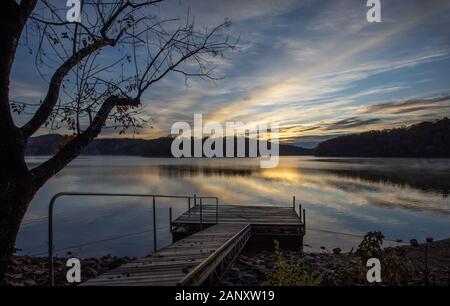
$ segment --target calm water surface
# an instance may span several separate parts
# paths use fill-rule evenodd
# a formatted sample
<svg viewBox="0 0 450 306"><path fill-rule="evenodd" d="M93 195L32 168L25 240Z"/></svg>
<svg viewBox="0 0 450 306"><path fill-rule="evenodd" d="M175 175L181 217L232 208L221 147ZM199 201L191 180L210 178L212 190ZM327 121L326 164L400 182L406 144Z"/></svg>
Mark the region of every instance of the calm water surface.
<svg viewBox="0 0 450 306"><path fill-rule="evenodd" d="M368 231L381 230L390 239L423 239L430 236L438 239L450 237L450 160L400 159L337 159L306 157L281 157L279 167L272 169L260 169L258 159L178 159L127 157L84 156L77 159L51 180L40 190L31 204L22 225L16 245L24 254L46 255L47 245L47 215L49 200L55 193L63 191L143 193L218 196L221 204L292 205L292 195L296 196L307 212L306 251L316 251L323 245L329 250L338 246L346 252L357 245L361 238L340 234L333 234L323 231L332 231L359 235ZM106 198L67 197L58 200L55 210L55 248L59 256L69 251L76 256L100 256L109 253L119 256L142 256L152 252L153 245L151 199L135 198ZM170 243L169 222L169 206L173 207L175 217L187 210L187 200L157 200L158 247ZM27 162L32 166L43 161L45 157L30 157Z"/></svg>

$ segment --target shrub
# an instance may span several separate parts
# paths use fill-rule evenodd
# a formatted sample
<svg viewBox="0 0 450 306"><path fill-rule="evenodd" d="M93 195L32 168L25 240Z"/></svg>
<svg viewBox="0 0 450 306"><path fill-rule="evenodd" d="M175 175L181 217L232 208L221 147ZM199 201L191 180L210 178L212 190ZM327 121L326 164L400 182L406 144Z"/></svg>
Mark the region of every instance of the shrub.
<svg viewBox="0 0 450 306"><path fill-rule="evenodd" d="M312 272L307 265L304 260L300 260L295 262L284 258L278 241L276 239L275 242L276 271L267 273L268 277L272 285L277 286L314 286L319 285L321 281L321 277L320 273L316 272Z"/></svg>
<svg viewBox="0 0 450 306"><path fill-rule="evenodd" d="M369 258L378 258L381 263L381 271L383 283L389 285L397 285L403 283L408 279L409 273L403 259L404 255L402 250L397 250L394 248L387 248L383 250L382 247L384 236L381 232L377 231L378 232L368 232L364 237L362 241L359 245L356 254L361 258L363 270L368 270L365 266L366 263Z"/></svg>
<svg viewBox="0 0 450 306"><path fill-rule="evenodd" d="M379 230L374 232L369 232L366 234L356 250L356 254L365 262L370 258L375 258L382 259L382 247L384 236Z"/></svg>

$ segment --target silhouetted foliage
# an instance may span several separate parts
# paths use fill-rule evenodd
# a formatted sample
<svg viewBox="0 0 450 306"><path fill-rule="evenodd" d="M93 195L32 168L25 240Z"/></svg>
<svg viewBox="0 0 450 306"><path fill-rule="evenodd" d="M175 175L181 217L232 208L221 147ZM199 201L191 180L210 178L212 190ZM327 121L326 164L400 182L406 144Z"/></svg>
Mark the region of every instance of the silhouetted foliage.
<svg viewBox="0 0 450 306"><path fill-rule="evenodd" d="M303 259L298 261L290 259L284 257L280 246L279 241L275 240L276 271L267 273L267 275L270 281L271 285L276 286L316 286L320 284L322 277L320 273L312 270L306 263Z"/></svg>
<svg viewBox="0 0 450 306"><path fill-rule="evenodd" d="M135 156L158 157L172 157L171 148L173 137L160 137L160 138L148 140L142 139L120 138L108 139L106 138L93 140L88 146L81 151L81 155L112 155ZM27 144L26 151L26 155L31 156L54 155L62 148L64 144L71 137L58 134L50 134L30 138ZM312 155L312 150L285 144L279 144L279 152L280 156ZM248 139L246 139L245 144L246 145L245 156L248 157L249 155L248 149L249 145ZM191 139L191 156L194 156L194 143ZM236 146L238 142L234 138L235 146L234 154L237 155ZM223 154L225 157L226 142L224 137L224 147Z"/></svg>
<svg viewBox="0 0 450 306"><path fill-rule="evenodd" d="M343 136L328 140L320 144L316 149L315 154L319 156L352 157L421 157L446 158L450 157L450 119L446 118L435 122L424 122L407 127L403 127L378 131L371 131L358 134Z"/></svg>
<svg viewBox="0 0 450 306"><path fill-rule="evenodd" d="M103 129L110 128L121 134L127 131L135 133L150 119L141 104L141 99L158 83L169 75L178 74L187 82L192 78L215 81L223 77L215 73L215 60L236 49L236 42L230 42L229 34L230 20L226 19L215 27L201 28L195 24L195 18L187 14L186 18L168 18L159 11L158 5L162 0L83 1L79 21L62 20L61 12L66 10L65 0L1 0L0 5L0 129L0 272L0 284L3 283L9 260L15 249L15 240L28 206L38 190L52 177L61 170L87 148ZM26 51L35 58L35 69L48 85L39 102L13 100L10 93L16 82L11 82L16 53ZM30 169L25 160L25 152L28 141L37 132L43 129L56 130L66 128L72 135L60 138L58 143L49 149L55 152L52 157ZM132 141L118 142L111 140L102 140L91 148L102 153L103 148L111 147L120 152L125 147L136 151L140 145ZM26 121L18 125L13 114L27 114Z"/></svg>

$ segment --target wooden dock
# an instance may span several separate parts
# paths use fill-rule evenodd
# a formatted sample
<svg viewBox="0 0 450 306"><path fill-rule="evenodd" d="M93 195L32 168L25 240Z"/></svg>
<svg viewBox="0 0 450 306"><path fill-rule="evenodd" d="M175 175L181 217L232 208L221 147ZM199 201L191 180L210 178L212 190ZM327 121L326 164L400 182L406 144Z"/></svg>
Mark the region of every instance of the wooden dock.
<svg viewBox="0 0 450 306"><path fill-rule="evenodd" d="M201 210L200 205L196 205L183 214L172 222L173 225L188 224L199 224L201 221L200 217L202 214L202 220L204 224L228 223L265 224L274 224L278 223L294 225L299 225L299 217L291 207L243 205L219 205L216 213L216 205L203 205Z"/></svg>
<svg viewBox="0 0 450 306"><path fill-rule="evenodd" d="M289 207L275 206L223 205L216 206L214 205L196 205L183 214L172 222L172 230L174 241L197 232L216 223L221 224L251 224L252 236L275 236L279 238L292 236L297 237L303 237L303 221L293 208Z"/></svg>
<svg viewBox="0 0 450 306"><path fill-rule="evenodd" d="M238 254L250 237L249 230L249 226L244 224L217 224L206 229L174 243L158 251L147 257L123 265L104 274L97 278L86 281L81 285L91 286L164 285L198 285L203 283L214 274L214 270L225 260L227 255L234 253L236 255ZM229 259L230 263L234 257ZM233 252L233 247L237 248Z"/></svg>
<svg viewBox="0 0 450 306"><path fill-rule="evenodd" d="M201 205L197 204L171 222L171 229L175 243L161 249L149 256L123 265L100 276L82 283L85 286L134 286L157 285L191 285L214 284L223 274L242 250L250 239L255 237L277 239L286 238L301 246L304 233L304 214L302 219L293 208L270 206L218 205Z"/></svg>

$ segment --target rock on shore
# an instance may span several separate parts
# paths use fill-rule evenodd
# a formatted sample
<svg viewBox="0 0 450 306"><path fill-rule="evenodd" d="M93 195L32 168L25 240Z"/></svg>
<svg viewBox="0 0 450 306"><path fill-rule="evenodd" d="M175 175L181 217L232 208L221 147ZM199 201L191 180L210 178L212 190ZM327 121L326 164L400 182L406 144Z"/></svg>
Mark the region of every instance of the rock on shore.
<svg viewBox="0 0 450 306"><path fill-rule="evenodd" d="M424 243L413 246L402 246L385 249L386 258L382 268L383 281L380 285L441 285L448 286L450 282L450 239L428 243L427 248ZM330 251L325 249L323 253L302 253L291 250L283 250L283 258L293 262L304 260L309 270L320 273L321 279L320 285L367 285L365 266L362 262L360 257L353 253L342 253L337 250ZM269 250L257 250L246 249L237 259L217 285L231 286L250 285L271 285L267 274L276 271L277 265L275 253ZM6 284L12 286L48 286L48 257L13 256L7 270ZM87 280L130 261L134 258L107 255L100 258L91 258L81 259L81 275L82 281ZM67 269L66 264L68 258L54 258L55 285L62 286L72 286L66 280ZM426 249L428 249L427 266L425 258Z"/></svg>
<svg viewBox="0 0 450 306"><path fill-rule="evenodd" d="M8 267L6 275L6 285L13 286L44 286L48 285L48 257L42 257L18 256L13 256ZM107 255L100 258L92 258L80 259L81 265L81 280L83 281L92 278L109 270L117 267L132 260L130 257L118 257ZM67 282L66 277L67 270L70 269L66 265L68 258L58 258L54 257L54 267L55 285L60 286L67 286L76 285Z"/></svg>
<svg viewBox="0 0 450 306"><path fill-rule="evenodd" d="M382 273L385 277L380 285L441 285L446 286L450 285L450 239L428 243L428 257L427 270L425 270L425 244L414 246L405 246L386 248L386 262L382 266ZM368 285L366 278L366 269L360 257L353 253L326 252L318 253L302 253L290 250L283 250L283 257L292 262L304 261L311 271L319 272L321 276L320 285ZM267 274L276 271L277 265L274 251L257 251L245 250L237 259L218 284L226 286L257 285L271 285ZM383 270L385 264L386 271Z"/></svg>

